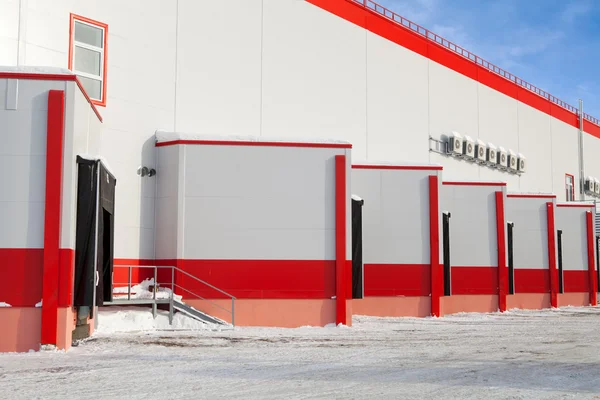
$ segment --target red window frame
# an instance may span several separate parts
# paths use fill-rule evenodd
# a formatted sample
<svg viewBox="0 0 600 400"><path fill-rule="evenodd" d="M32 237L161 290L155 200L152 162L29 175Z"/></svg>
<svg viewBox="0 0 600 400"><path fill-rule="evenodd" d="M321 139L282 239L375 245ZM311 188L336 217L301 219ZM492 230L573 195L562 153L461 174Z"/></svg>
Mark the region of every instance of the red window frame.
<svg viewBox="0 0 600 400"><path fill-rule="evenodd" d="M575 184L576 186L574 175L569 174L565 174L565 190L569 189L568 188L568 178L571 178L571 183L572 181L571 188L571 200L568 199L568 197L567 195L566 201L575 201Z"/></svg>
<svg viewBox="0 0 600 400"><path fill-rule="evenodd" d="M104 50L103 61L102 86L102 100L98 100L90 98L90 101L95 105L105 107L106 105L107 79L107 71L108 49L107 45L108 31L108 24L103 23L92 19L71 13L70 14L69 45L68 64L69 70L73 71L73 61L74 39L74 27L75 21L79 21L102 28L104 30L103 41L103 52Z"/></svg>

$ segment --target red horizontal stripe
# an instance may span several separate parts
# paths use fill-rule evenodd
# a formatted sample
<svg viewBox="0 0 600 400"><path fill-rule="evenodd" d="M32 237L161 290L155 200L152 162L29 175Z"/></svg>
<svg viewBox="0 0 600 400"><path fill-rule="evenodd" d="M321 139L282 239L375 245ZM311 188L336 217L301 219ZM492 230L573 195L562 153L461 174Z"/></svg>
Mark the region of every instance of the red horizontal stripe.
<svg viewBox="0 0 600 400"><path fill-rule="evenodd" d="M330 298L335 295L335 261L313 260L179 260L180 268L184 271L238 298L250 298L261 299L270 298L283 299L287 298L302 299L317 299ZM207 298L227 298L227 297L192 278L178 272L175 278L178 285L200 296ZM194 298L187 293L181 292L186 297Z"/></svg>
<svg viewBox="0 0 600 400"><path fill-rule="evenodd" d="M595 205L593 204L556 204L556 207L582 207L586 208L595 207Z"/></svg>
<svg viewBox="0 0 600 400"><path fill-rule="evenodd" d="M506 186L506 183L498 182L469 182L449 181L445 181L441 183L444 185L448 185L469 186L494 186L492 187L501 186Z"/></svg>
<svg viewBox="0 0 600 400"><path fill-rule="evenodd" d="M563 270L563 280L564 292L568 293L581 292L589 292L589 272L586 270Z"/></svg>
<svg viewBox="0 0 600 400"><path fill-rule="evenodd" d="M101 123L103 121L102 117L99 112L95 105L90 98L80 81L76 75L66 74L54 74L34 73L12 72L0 72L0 79L13 79L36 80L59 81L75 81L94 112Z"/></svg>
<svg viewBox="0 0 600 400"><path fill-rule="evenodd" d="M365 296L429 296L431 293L431 266L428 264L364 264L364 290Z"/></svg>
<svg viewBox="0 0 600 400"><path fill-rule="evenodd" d="M16 307L32 307L37 303L42 300L42 293L44 249L16 249L0 248L0 302L5 302Z"/></svg>
<svg viewBox="0 0 600 400"><path fill-rule="evenodd" d="M492 71L465 58L447 48L433 42L401 25L386 18L353 1L323 0L306 0L310 3L354 24L448 68L481 83L482 84L549 115L574 127L578 127L578 119L575 113L561 107L549 100ZM593 136L600 138L600 126L584 119L584 131Z"/></svg>
<svg viewBox="0 0 600 400"><path fill-rule="evenodd" d="M444 168L441 166L412 166L390 165L352 165L352 169L363 169L386 170L441 170Z"/></svg>
<svg viewBox="0 0 600 400"><path fill-rule="evenodd" d="M176 145L209 145L232 146L247 146L270 147L289 147L312 148L352 148L352 144L332 143L319 143L297 142L284 142L252 141L202 140L172 140L174 141L157 142L155 146L160 147Z"/></svg>
<svg viewBox="0 0 600 400"><path fill-rule="evenodd" d="M550 194L507 194L508 199L509 198L539 198L543 199L552 198L556 198L556 195Z"/></svg>
<svg viewBox="0 0 600 400"><path fill-rule="evenodd" d="M176 267L176 260L172 259L168 260L138 259L114 259L113 276L113 281L116 286L125 286L129 281L129 271L131 268L131 283L135 285L147 279L150 279L154 277L154 268L139 268L143 266L148 267L158 266L156 273L157 273L157 282L162 285L170 285L172 281L171 276L171 268L160 268L161 266L166 267Z"/></svg>
<svg viewBox="0 0 600 400"><path fill-rule="evenodd" d="M497 267L487 267L489 266L474 267L452 266L451 271L451 294L455 295L460 294L498 294L498 271Z"/></svg>
<svg viewBox="0 0 600 400"><path fill-rule="evenodd" d="M548 269L514 269L514 285L515 293L550 293L550 273Z"/></svg>

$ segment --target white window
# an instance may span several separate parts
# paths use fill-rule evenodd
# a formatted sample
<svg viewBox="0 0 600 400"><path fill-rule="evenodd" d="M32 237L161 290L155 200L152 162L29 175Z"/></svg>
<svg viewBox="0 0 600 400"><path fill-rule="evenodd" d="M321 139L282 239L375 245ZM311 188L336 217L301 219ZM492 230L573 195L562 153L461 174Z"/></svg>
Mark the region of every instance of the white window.
<svg viewBox="0 0 600 400"><path fill-rule="evenodd" d="M71 51L70 68L77 76L83 87L90 98L95 104L105 105L106 81L106 45L107 25L82 17L71 15Z"/></svg>
<svg viewBox="0 0 600 400"><path fill-rule="evenodd" d="M575 200L575 196L574 191L575 193L574 186L574 176L572 175L567 174L566 173L565 178L566 202L567 201L573 201Z"/></svg>

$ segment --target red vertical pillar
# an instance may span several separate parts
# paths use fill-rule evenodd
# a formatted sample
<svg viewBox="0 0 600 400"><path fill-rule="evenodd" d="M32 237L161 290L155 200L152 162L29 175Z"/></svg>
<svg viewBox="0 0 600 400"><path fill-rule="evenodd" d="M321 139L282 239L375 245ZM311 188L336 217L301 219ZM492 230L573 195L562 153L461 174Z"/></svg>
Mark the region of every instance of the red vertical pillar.
<svg viewBox="0 0 600 400"><path fill-rule="evenodd" d="M550 278L551 300L551 306L555 308L558 307L558 273L556 263L556 248L555 233L556 235L554 212L554 206L552 202L546 203L547 209L547 219L548 241L548 254Z"/></svg>
<svg viewBox="0 0 600 400"><path fill-rule="evenodd" d="M430 258L431 290L431 316L441 317L441 310L440 299L443 294L443 272L439 260L439 239L440 235L439 222L439 184L437 175L431 175L429 178L429 211L430 233Z"/></svg>
<svg viewBox="0 0 600 400"><path fill-rule="evenodd" d="M590 305L595 306L597 305L597 278L595 268L595 260L594 237L594 226L593 215L591 211L586 211L587 231L587 245L588 261L589 283L589 299Z"/></svg>
<svg viewBox="0 0 600 400"><path fill-rule="evenodd" d="M498 261L498 281L499 285L498 292L498 304L500 312L506 311L507 305L506 306L507 298L508 274L506 262L506 248L505 225L504 196L503 191L498 191L495 193L496 199L496 211L497 233Z"/></svg>
<svg viewBox="0 0 600 400"><path fill-rule="evenodd" d="M336 237L336 324L346 324L346 249L346 242L347 238L346 234L347 228L346 223L347 219L346 216L347 212L346 207L347 202L346 189L346 157L343 155L335 155L335 215Z"/></svg>
<svg viewBox="0 0 600 400"><path fill-rule="evenodd" d="M44 234L44 253L43 266L42 319L41 340L42 344L57 345L58 294L59 290L60 246L61 212L62 178L63 166L63 154L65 99L64 91L58 90L50 90L48 97L47 128L45 201Z"/></svg>

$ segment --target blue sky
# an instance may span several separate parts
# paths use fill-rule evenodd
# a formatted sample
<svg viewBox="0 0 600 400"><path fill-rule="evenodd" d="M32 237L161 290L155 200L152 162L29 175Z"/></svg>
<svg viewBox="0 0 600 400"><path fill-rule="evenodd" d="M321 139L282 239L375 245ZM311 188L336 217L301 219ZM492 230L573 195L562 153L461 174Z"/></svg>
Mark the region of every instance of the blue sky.
<svg viewBox="0 0 600 400"><path fill-rule="evenodd" d="M578 98L583 99L585 112L600 119L600 1L592 0L379 0L378 3L468 50L574 106L578 106Z"/></svg>

